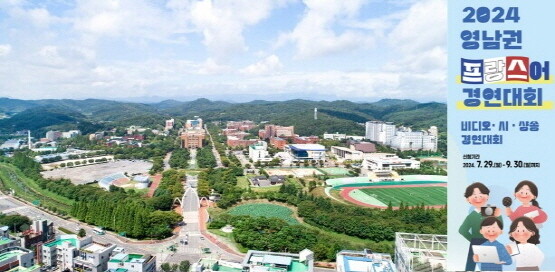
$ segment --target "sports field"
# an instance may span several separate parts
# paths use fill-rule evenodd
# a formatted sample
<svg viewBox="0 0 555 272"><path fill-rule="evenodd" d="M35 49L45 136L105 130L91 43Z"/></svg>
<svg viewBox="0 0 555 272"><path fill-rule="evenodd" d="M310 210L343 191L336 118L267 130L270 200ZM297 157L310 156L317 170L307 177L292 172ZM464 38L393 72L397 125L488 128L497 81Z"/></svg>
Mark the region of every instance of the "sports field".
<svg viewBox="0 0 555 272"><path fill-rule="evenodd" d="M404 187L382 188L368 188L360 189L360 191L369 196L374 198L387 205L390 201L395 208L396 207L400 206L401 202L405 205L416 206L423 204L426 206L446 205L447 197L447 187L439 187Z"/></svg>

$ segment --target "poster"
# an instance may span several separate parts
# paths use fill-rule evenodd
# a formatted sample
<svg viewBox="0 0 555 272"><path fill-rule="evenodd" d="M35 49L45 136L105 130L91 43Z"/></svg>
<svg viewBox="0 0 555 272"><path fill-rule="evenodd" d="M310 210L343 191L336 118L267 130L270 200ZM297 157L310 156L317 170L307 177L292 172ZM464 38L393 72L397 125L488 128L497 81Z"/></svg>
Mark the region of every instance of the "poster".
<svg viewBox="0 0 555 272"><path fill-rule="evenodd" d="M555 270L555 199L555 188L552 184L554 115L553 109L554 91L552 69L554 57L552 27L555 23L553 13L555 2L546 0L539 1L449 1L449 22L448 121L449 139L448 236L449 242L447 271L476 270Z"/></svg>

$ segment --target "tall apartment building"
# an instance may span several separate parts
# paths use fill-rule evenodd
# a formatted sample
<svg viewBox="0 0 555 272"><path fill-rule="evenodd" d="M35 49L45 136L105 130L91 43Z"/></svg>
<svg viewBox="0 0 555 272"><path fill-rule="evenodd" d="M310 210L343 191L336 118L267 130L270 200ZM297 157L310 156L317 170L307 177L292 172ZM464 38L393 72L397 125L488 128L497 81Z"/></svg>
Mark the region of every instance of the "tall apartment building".
<svg viewBox="0 0 555 272"><path fill-rule="evenodd" d="M412 150L437 151L438 130L437 127L433 126L427 131L412 131L410 128L402 127L397 128L392 122L370 121L366 123L366 137L368 140L376 142L380 144L387 145L399 150L404 151Z"/></svg>
<svg viewBox="0 0 555 272"><path fill-rule="evenodd" d="M366 122L366 133L365 138L371 141L386 145L389 145L392 138L395 134L396 129L395 125L391 122L374 121Z"/></svg>

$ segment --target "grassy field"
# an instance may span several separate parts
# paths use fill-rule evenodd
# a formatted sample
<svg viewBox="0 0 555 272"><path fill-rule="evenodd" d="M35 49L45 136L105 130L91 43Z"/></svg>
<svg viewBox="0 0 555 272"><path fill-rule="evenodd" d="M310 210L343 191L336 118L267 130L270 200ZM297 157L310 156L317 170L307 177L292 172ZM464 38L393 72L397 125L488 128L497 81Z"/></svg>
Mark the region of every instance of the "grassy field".
<svg viewBox="0 0 555 272"><path fill-rule="evenodd" d="M272 217L279 218L284 220L290 224L300 224L293 216L293 211L286 207L278 205L265 203L253 203L251 204L245 204L237 206L229 210L228 213L232 215L242 215L259 216Z"/></svg>
<svg viewBox="0 0 555 272"><path fill-rule="evenodd" d="M0 178L2 185L5 189L12 189L15 191L16 195L30 202L38 201L45 206L55 207L69 212L74 201L71 200L39 187L35 181L28 178L17 168L11 165L0 163Z"/></svg>
<svg viewBox="0 0 555 272"><path fill-rule="evenodd" d="M414 206L423 204L427 206L438 205L447 205L447 187L405 187L403 188L365 188L360 190L368 195L373 197L386 204L388 204L391 200L392 206L399 206L402 201L406 205Z"/></svg>

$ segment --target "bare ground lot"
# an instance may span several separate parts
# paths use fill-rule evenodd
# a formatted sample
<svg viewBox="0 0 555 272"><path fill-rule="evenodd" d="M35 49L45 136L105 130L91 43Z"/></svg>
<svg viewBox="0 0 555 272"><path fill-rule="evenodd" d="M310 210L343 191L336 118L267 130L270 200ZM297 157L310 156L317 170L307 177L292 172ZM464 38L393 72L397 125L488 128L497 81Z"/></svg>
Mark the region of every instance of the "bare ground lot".
<svg viewBox="0 0 555 272"><path fill-rule="evenodd" d="M136 160L134 161L128 160L119 160L117 161L71 168L63 168L42 172L42 175L46 178L51 178L55 179L62 178L66 178L71 180L73 184L85 184L97 181L108 175L116 173L128 173L128 175L149 173L148 172L152 166L152 162Z"/></svg>

